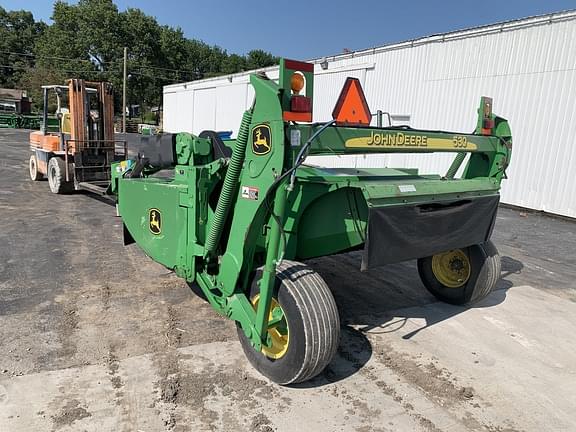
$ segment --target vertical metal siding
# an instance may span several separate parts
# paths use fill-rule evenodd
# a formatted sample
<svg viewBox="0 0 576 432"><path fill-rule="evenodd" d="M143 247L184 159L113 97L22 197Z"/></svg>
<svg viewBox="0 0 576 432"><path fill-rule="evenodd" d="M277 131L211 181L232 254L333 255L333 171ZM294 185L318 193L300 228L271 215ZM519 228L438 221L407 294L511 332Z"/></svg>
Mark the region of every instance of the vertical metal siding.
<svg viewBox="0 0 576 432"><path fill-rule="evenodd" d="M576 13L565 13L559 20L546 24L538 17L487 28L481 36L473 30L427 38L424 42L374 50L333 58L325 72L316 64L314 115L316 122L328 119L346 76L353 76L362 80L370 107L374 112L378 109L393 113L410 115L410 125L415 128L471 131L475 128L477 106L482 95L493 96L495 113L510 120L514 139L513 158L502 192L502 202L576 218L576 127ZM230 80L226 77L166 87L164 93L165 130L170 131L188 131L197 133L204 129L237 130L242 111L251 103L253 95L247 75L235 75ZM396 166L419 167L423 173L444 173L452 160L453 154L432 154L424 155L398 154L314 158L314 163L329 166ZM213 102L205 105L195 98L194 93L209 87L216 89ZM275 80L278 75L277 69L269 69L268 74ZM211 111L214 104L214 117L211 121L205 110Z"/></svg>

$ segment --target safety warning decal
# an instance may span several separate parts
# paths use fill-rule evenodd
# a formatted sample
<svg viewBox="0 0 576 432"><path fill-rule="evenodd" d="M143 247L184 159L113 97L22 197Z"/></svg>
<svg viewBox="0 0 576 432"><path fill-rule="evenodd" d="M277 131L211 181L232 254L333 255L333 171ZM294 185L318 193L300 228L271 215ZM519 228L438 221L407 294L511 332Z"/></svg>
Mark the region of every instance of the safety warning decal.
<svg viewBox="0 0 576 432"><path fill-rule="evenodd" d="M241 197L244 199L254 200L258 200L259 193L259 189L254 187L246 186L242 186L241 193Z"/></svg>

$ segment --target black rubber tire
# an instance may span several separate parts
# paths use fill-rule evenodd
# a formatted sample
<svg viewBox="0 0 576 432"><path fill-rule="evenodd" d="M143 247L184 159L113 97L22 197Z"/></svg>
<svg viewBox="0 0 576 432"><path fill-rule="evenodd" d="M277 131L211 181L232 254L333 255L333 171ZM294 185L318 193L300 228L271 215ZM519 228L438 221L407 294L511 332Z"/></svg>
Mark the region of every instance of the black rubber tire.
<svg viewBox="0 0 576 432"><path fill-rule="evenodd" d="M30 177L32 181L39 181L43 179L44 178L43 174L39 172L38 168L38 164L37 160L36 155L31 155L29 161L29 171Z"/></svg>
<svg viewBox="0 0 576 432"><path fill-rule="evenodd" d="M74 186L72 181L68 182L65 181L65 161L58 157L51 157L48 163L47 174L50 189L52 193L59 194L68 193L74 190Z"/></svg>
<svg viewBox="0 0 576 432"><path fill-rule="evenodd" d="M494 289L501 274L501 260L497 249L490 239L485 243L471 246L463 250L470 260L470 276L467 282L463 286L456 288L448 287L439 282L432 270L432 257L423 258L418 260L418 272L423 283L430 293L440 300L447 303L458 305L465 305L472 304L481 300L488 296Z"/></svg>
<svg viewBox="0 0 576 432"><path fill-rule="evenodd" d="M289 344L286 352L280 359L272 359L255 350L239 325L237 325L239 339L245 354L249 361L260 373L278 384L285 385L307 381L320 373L331 361L339 345L340 333L340 321L335 301L326 283L316 272L306 265L298 262L284 260L277 270L274 297L283 309L289 327ZM257 281L260 277L262 271L258 271L251 288L250 299L258 293Z"/></svg>

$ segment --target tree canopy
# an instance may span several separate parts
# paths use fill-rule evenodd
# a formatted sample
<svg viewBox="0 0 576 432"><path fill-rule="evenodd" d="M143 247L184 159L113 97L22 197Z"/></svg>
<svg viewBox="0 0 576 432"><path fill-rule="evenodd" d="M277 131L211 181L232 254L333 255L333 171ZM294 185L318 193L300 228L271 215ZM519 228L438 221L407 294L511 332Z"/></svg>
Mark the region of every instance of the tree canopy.
<svg viewBox="0 0 576 432"><path fill-rule="evenodd" d="M117 89L121 89L123 70L123 48L128 46L128 103L152 107L161 103L163 85L259 68L276 64L278 59L268 52L256 48L245 55L229 54L222 48L199 40L186 38L181 28L159 24L155 18L136 8L119 11L113 0L80 0L74 5L61 0L54 3L51 25L36 21L30 11L7 11L0 6L0 87L28 89L36 105L40 102L40 86L46 84L58 84L70 77L112 82ZM120 108L119 98L116 106Z"/></svg>
<svg viewBox="0 0 576 432"><path fill-rule="evenodd" d="M14 88L18 85L25 71L34 65L34 48L35 42L45 31L46 25L41 22L35 22L32 13L24 11L7 11L0 6L0 87Z"/></svg>

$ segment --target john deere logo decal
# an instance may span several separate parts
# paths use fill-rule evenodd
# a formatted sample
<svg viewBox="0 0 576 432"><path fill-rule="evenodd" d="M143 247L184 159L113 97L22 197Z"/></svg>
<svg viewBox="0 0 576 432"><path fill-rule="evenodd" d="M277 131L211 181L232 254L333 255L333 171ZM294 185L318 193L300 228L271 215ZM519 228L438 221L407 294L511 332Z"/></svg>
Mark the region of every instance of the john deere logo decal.
<svg viewBox="0 0 576 432"><path fill-rule="evenodd" d="M157 235L161 233L162 222L161 215L160 211L154 208L149 210L149 228L151 232L155 235Z"/></svg>
<svg viewBox="0 0 576 432"><path fill-rule="evenodd" d="M258 125L253 129L252 134L252 150L255 155L264 155L269 153L272 148L271 133L270 127L267 125Z"/></svg>

